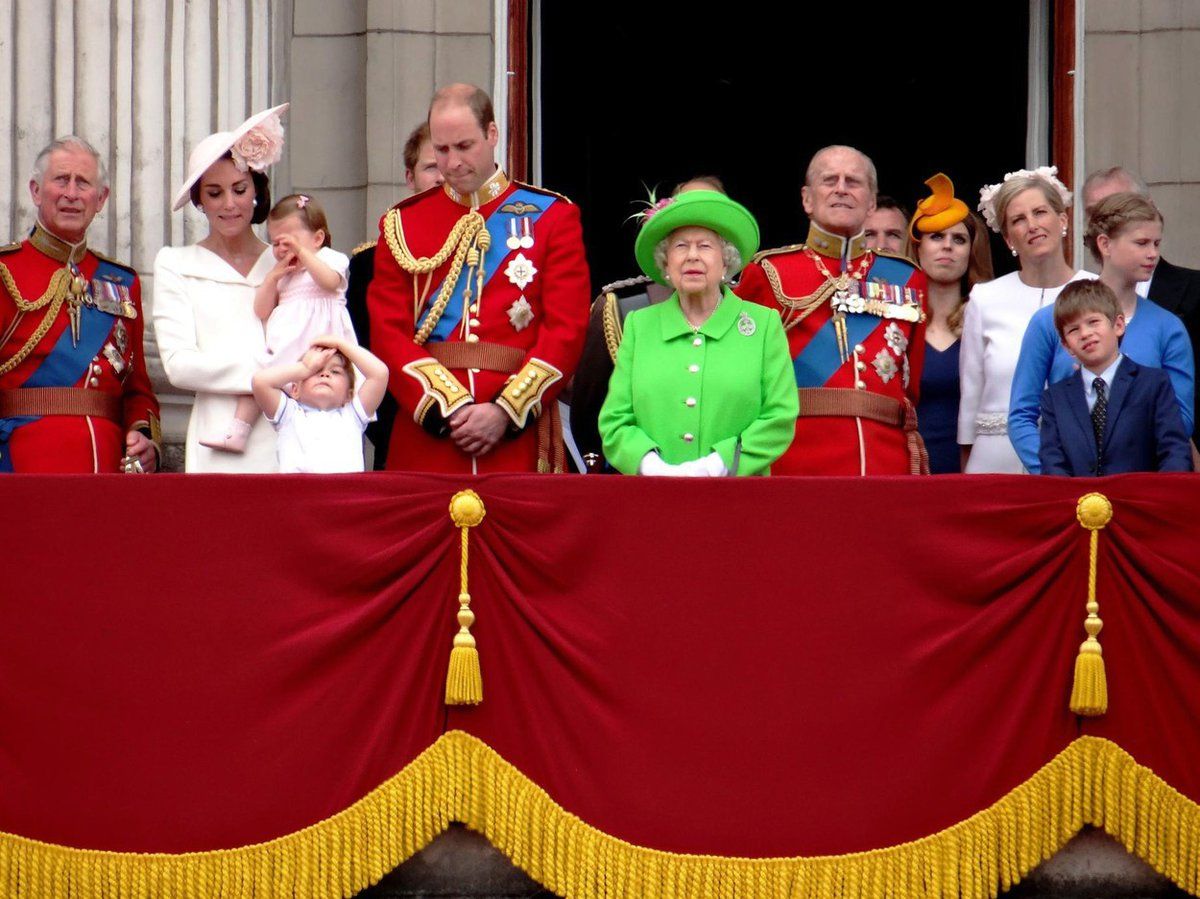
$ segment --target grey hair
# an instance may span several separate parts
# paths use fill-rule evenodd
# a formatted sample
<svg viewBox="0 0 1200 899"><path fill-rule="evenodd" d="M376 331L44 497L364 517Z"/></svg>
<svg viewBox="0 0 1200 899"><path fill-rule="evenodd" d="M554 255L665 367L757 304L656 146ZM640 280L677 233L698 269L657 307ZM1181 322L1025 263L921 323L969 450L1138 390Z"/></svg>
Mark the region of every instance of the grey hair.
<svg viewBox="0 0 1200 899"><path fill-rule="evenodd" d="M1087 176L1082 189L1082 196L1086 197L1091 189L1099 184L1108 182L1120 178L1125 180L1132 188L1132 192L1148 198L1150 194L1148 186L1144 180L1136 173L1122 166L1118 165L1109 168L1095 171Z"/></svg>
<svg viewBox="0 0 1200 899"><path fill-rule="evenodd" d="M108 175L105 163L99 152L90 142L76 135L66 135L53 140L40 151L36 157L31 177L38 185L42 185L50 155L56 151L67 149L77 149L89 153L95 161L97 166L97 188L102 189L108 188Z"/></svg>
<svg viewBox="0 0 1200 899"><path fill-rule="evenodd" d="M728 282L741 270L744 264L740 253L734 244L717 235L722 245L722 258L725 268L724 281ZM654 249L653 256L655 264L659 271L666 275L666 264L667 248L670 234L658 242Z"/></svg>
<svg viewBox="0 0 1200 899"><path fill-rule="evenodd" d="M868 186L873 197L877 192L878 188L877 172L875 165L869 156L856 148L846 145L833 144L823 147L813 155L806 170L805 184L811 187L815 176L815 166L819 158L828 152L837 150L848 151L858 155L863 161L867 172Z"/></svg>

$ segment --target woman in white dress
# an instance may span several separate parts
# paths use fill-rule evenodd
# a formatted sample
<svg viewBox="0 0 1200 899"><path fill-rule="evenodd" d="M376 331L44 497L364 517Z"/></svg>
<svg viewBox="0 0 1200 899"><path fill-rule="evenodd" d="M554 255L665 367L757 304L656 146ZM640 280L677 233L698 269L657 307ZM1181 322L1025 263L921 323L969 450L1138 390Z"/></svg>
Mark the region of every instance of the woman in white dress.
<svg viewBox="0 0 1200 899"><path fill-rule="evenodd" d="M200 436L219 429L233 416L238 395L249 392L251 378L265 349L264 327L254 310L254 293L276 263L270 248L255 235L251 226L265 220L271 206L266 168L280 158L284 139L279 117L287 103L254 115L233 131L212 134L202 140L189 156L189 174L175 198L176 211L190 201L208 218L209 234L192 246L162 248L154 264L154 325L165 372L172 385L196 393L187 435L185 470L189 472L276 472L275 431L261 416L252 428L243 454L225 453L200 445Z"/></svg>
<svg viewBox="0 0 1200 899"><path fill-rule="evenodd" d="M960 356L961 394L958 423L958 442L962 448L964 473L1021 473L1025 470L1007 435L1007 416L1012 379L1026 326L1036 309L1052 304L1063 287L1071 280L1094 277L1086 272L1073 270L1065 260L1064 250L1071 193L1057 178L1055 167L1042 167L1033 171L1023 170L1006 175L1004 182L983 188L979 208L992 230L1000 232L1013 255L1019 259L1020 270L988 282L975 285L965 308Z"/></svg>

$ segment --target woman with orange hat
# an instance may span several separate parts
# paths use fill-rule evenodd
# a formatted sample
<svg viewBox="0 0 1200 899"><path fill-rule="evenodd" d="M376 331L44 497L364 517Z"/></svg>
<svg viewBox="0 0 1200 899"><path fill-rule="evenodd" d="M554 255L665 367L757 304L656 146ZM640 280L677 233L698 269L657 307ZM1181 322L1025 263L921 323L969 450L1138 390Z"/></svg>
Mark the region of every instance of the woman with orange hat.
<svg viewBox="0 0 1200 899"><path fill-rule="evenodd" d="M288 107L286 103L250 117L233 131L217 132L202 139L190 153L187 177L177 193L173 207L176 211L190 202L208 221L208 234L191 246L165 247L156 256L154 268L154 325L164 369L171 384L196 394L188 426L185 465L188 472L269 472L277 470L274 429L261 416L251 429L243 454L225 453L200 445L200 435L222 430L234 414L238 395L248 394L256 360L266 351L263 325L254 310L254 294L276 263L270 246L258 238L251 226L266 221L271 205L267 168L281 157L284 133L278 117Z"/></svg>
<svg viewBox="0 0 1200 899"><path fill-rule="evenodd" d="M933 193L919 203L910 227L915 255L928 280L925 364L921 375L917 425L928 450L931 474L959 473L961 469L959 449L956 436L960 394L959 361L964 308L968 295L975 284L993 279L993 269L985 224L954 196L952 181L939 172L925 182Z"/></svg>

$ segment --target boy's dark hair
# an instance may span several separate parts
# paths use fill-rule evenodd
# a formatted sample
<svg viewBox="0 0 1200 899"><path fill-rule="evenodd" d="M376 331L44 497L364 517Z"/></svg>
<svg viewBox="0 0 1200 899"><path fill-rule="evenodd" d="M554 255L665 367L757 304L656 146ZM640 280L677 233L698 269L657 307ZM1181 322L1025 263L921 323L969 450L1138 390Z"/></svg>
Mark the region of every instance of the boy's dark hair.
<svg viewBox="0 0 1200 899"><path fill-rule="evenodd" d="M1113 323L1122 312L1120 304L1116 296L1108 286L1098 280L1089 279L1069 282L1063 289L1054 303L1053 311L1055 327L1061 340L1066 325L1082 314L1096 312L1103 314Z"/></svg>

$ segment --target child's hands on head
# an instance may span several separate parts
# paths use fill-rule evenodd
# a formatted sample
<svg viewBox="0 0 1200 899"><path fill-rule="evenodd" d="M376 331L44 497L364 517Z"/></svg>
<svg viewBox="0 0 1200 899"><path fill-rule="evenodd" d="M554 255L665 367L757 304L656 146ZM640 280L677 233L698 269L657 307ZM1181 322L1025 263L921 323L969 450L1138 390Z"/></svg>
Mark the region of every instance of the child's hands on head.
<svg viewBox="0 0 1200 899"><path fill-rule="evenodd" d="M313 346L318 347L329 348L335 351L340 351L344 352L346 342L343 338L330 334L324 334L313 339Z"/></svg>
<svg viewBox="0 0 1200 899"><path fill-rule="evenodd" d="M319 340L305 352L300 361L301 365L311 374L321 371L337 351L335 347L324 344Z"/></svg>

